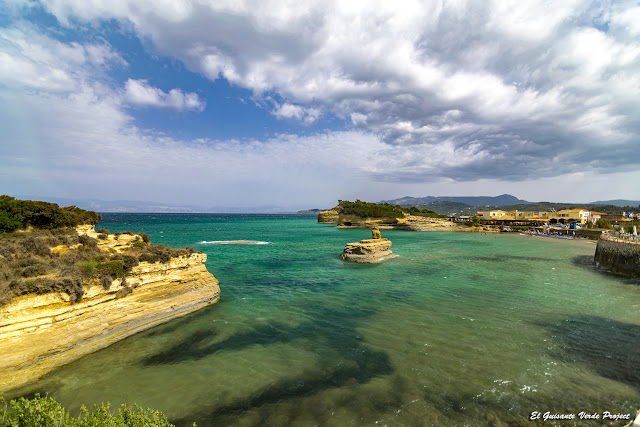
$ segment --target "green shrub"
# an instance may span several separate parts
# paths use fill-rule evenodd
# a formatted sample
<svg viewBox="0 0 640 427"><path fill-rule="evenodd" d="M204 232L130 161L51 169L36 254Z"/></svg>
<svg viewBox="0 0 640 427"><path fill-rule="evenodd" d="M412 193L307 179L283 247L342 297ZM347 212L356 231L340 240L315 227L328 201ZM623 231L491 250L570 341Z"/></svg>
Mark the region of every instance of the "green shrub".
<svg viewBox="0 0 640 427"><path fill-rule="evenodd" d="M382 204L373 203L357 200L354 202L339 200L339 204L342 208L342 213L355 215L361 217L394 217L399 218L404 216L401 206L396 205L391 205L386 203Z"/></svg>
<svg viewBox="0 0 640 427"><path fill-rule="evenodd" d="M138 405L128 406L123 403L114 416L111 412L109 403L92 406L94 411L90 412L83 405L80 410L81 414L76 418L70 416L69 412L60 404L52 398L42 397L37 393L33 399L20 398L11 400L8 404L4 398L0 397L0 424L4 426L70 427L93 427L100 426L123 427L169 427L173 426L163 413L148 408L144 409Z"/></svg>
<svg viewBox="0 0 640 427"><path fill-rule="evenodd" d="M92 276L96 271L98 264L98 262L94 260L91 260L87 261L79 262L77 265L81 273L86 276Z"/></svg>
<svg viewBox="0 0 640 427"><path fill-rule="evenodd" d="M150 243L150 237L145 233L138 233L139 237L140 235L142 239L145 243Z"/></svg>
<svg viewBox="0 0 640 427"><path fill-rule="evenodd" d="M9 232L30 226L43 229L51 229L70 226L73 227L82 224L96 224L101 220L101 216L94 212L85 210L72 206L61 208L56 204L40 201L20 200L3 194L0 198L0 232Z"/></svg>
<svg viewBox="0 0 640 427"><path fill-rule="evenodd" d="M101 228L102 229L98 229L97 228L96 233L105 234L109 234L109 231L107 229Z"/></svg>
<svg viewBox="0 0 640 427"><path fill-rule="evenodd" d="M125 271L124 265L124 261L120 259L115 259L110 261L104 262L97 264L97 269L106 273L113 278L119 277L123 275Z"/></svg>
<svg viewBox="0 0 640 427"><path fill-rule="evenodd" d="M137 257L130 255L118 255L111 259L121 259L123 262L123 267L125 271L125 272L129 272L134 267L138 265L139 265L139 261ZM119 258L114 258L117 257Z"/></svg>
<svg viewBox="0 0 640 427"><path fill-rule="evenodd" d="M145 242L141 240L137 240L133 242L133 246L137 247L138 248L143 248L145 246Z"/></svg>

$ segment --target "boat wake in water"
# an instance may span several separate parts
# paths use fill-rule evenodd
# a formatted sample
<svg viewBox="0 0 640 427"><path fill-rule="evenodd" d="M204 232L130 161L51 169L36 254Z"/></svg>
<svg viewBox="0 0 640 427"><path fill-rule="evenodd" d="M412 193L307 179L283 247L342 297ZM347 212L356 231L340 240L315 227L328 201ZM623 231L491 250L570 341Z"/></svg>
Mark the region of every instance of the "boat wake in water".
<svg viewBox="0 0 640 427"><path fill-rule="evenodd" d="M271 242L251 240L224 240L220 241L202 241L198 243L201 244L213 244L220 245L227 244L250 245L266 245L271 244Z"/></svg>

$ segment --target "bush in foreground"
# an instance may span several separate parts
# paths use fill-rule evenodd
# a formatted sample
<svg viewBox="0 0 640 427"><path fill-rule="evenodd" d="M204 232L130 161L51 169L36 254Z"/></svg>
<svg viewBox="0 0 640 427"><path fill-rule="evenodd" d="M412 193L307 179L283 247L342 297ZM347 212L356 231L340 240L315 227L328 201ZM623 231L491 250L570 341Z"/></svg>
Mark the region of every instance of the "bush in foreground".
<svg viewBox="0 0 640 427"><path fill-rule="evenodd" d="M53 399L36 394L33 399L20 398L16 400L12 400L8 403L0 396L0 426L6 426L77 427L111 426L116 427L156 427L173 426L162 413L148 408L144 409L137 405L129 406L122 404L115 415L111 413L109 404L94 405L92 413L82 406L81 415L76 418L70 416L69 412Z"/></svg>

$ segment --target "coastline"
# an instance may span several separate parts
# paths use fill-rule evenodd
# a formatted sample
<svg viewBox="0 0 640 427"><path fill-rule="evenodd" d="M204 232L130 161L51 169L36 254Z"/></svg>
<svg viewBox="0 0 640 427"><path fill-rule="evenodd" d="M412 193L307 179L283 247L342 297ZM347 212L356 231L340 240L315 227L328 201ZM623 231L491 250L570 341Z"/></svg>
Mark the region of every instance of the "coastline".
<svg viewBox="0 0 640 427"><path fill-rule="evenodd" d="M113 279L106 284L94 278L82 284L83 292L80 299L71 298L65 291L53 290L43 293L29 293L13 297L10 301L0 307L0 394L34 382L52 370L134 334L218 302L220 298L219 282L206 268L207 255L202 253L192 253L184 255L174 255L165 261L141 261L124 276ZM103 234L96 244L100 251L110 254L119 253L139 242L140 235L130 234ZM93 238L99 237L92 224L76 226L77 235ZM51 248L52 253L68 253L71 249L64 244Z"/></svg>

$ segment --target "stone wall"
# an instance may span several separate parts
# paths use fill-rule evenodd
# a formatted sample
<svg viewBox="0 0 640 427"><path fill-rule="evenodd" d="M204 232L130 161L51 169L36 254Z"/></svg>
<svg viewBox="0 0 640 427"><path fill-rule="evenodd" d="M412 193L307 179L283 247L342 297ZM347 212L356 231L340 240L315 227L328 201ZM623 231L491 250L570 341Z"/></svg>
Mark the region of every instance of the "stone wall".
<svg viewBox="0 0 640 427"><path fill-rule="evenodd" d="M640 244L634 242L608 237L602 237L598 240L594 260L597 266L611 271L616 274L623 275L627 277L640 278Z"/></svg>

